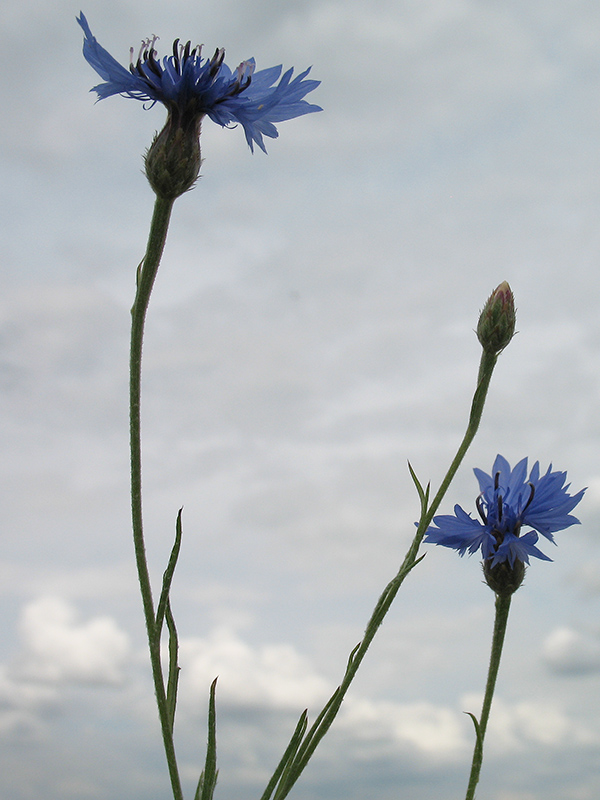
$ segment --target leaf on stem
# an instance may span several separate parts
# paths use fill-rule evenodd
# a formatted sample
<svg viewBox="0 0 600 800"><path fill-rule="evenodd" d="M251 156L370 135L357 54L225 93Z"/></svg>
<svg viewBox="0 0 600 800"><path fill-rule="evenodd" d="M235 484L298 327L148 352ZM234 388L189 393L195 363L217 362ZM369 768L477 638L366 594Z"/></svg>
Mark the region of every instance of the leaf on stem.
<svg viewBox="0 0 600 800"><path fill-rule="evenodd" d="M218 771L216 767L217 761L216 734L216 686L218 678L215 678L211 685L210 690L208 721L208 738L205 765L200 777L194 798L194 800L212 800L217 781Z"/></svg>
<svg viewBox="0 0 600 800"><path fill-rule="evenodd" d="M155 630L157 638L160 637L164 620L173 577L180 551L182 535L182 526L181 517L183 509L180 509L177 516L176 527L176 536L167 567L163 575L163 580L161 593L156 613Z"/></svg>
<svg viewBox="0 0 600 800"><path fill-rule="evenodd" d="M423 500L425 495L425 493L421 484L409 460L407 463L411 477L416 488L418 493L419 499L421 500L421 504L423 504Z"/></svg>
<svg viewBox="0 0 600 800"><path fill-rule="evenodd" d="M423 553L420 557L415 559L412 563L405 565L407 566L402 567L398 574L398 581L401 583L410 572L426 557L427 553Z"/></svg>
<svg viewBox="0 0 600 800"><path fill-rule="evenodd" d="M169 633L169 663L166 696L171 732L173 732L176 708L178 683L180 668L178 664L178 637L176 628L170 605L170 601L167 597L166 611L165 612L167 626Z"/></svg>
<svg viewBox="0 0 600 800"><path fill-rule="evenodd" d="M346 674L348 673L353 665L354 659L356 654L361 646L362 642L359 642L354 648L351 652L347 661Z"/></svg>
<svg viewBox="0 0 600 800"><path fill-rule="evenodd" d="M421 516L426 512L429 498L430 488L430 484L429 482L424 490L410 462L411 461L407 461L410 474L418 494L421 506Z"/></svg>
<svg viewBox="0 0 600 800"><path fill-rule="evenodd" d="M301 743L308 724L308 711L305 709L302 713L289 743L260 800L269 800L279 782L284 782L292 762Z"/></svg>
<svg viewBox="0 0 600 800"><path fill-rule="evenodd" d="M483 741L480 724L474 714L470 712L463 712L470 717L474 725L476 734L476 739L479 746L482 747L483 745Z"/></svg>

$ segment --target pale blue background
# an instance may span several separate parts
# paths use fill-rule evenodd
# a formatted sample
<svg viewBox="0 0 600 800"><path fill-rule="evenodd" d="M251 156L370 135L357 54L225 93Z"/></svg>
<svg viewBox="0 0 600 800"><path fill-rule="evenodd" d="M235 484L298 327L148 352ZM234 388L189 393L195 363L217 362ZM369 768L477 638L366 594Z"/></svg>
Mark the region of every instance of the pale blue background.
<svg viewBox="0 0 600 800"><path fill-rule="evenodd" d="M309 66L323 85L309 97L326 111L280 125L281 139L268 142L269 156L249 153L242 132L204 124L202 179L178 204L150 312L145 354L145 484L149 558L158 582L169 550L177 509L184 504L184 546L172 596L182 642L182 689L178 741L188 798L204 756L206 697L211 679L219 673L220 799L258 798L303 707L315 713L338 680L379 593L404 555L419 508L405 465L409 458L422 480L438 483L462 434L480 355L473 329L486 296L506 278L517 296L519 334L499 362L482 430L442 509L449 514L455 501L473 511L477 486L470 467L489 469L499 450L513 463L526 455L568 471L574 489L590 486L578 512L583 522L544 546L554 563L534 563L514 602L479 794L485 800L594 800L600 795L600 541L600 6L592 1L348 0L113 2L90 0L83 9L98 40L124 64L141 39L156 32L163 53L176 37L226 48L229 66L254 55L259 65ZM141 157L165 111L115 97L96 105L88 90L99 80L82 58L77 4L26 0L0 9L2 75L0 365L1 494L0 795L7 800L148 800L168 795L148 671L129 531L126 385L129 311L153 200L141 170ZM432 548L403 588L334 729L295 791L296 800L443 800L463 794L474 732L465 711L479 712L493 615L493 595L482 583L479 563L439 548Z"/></svg>

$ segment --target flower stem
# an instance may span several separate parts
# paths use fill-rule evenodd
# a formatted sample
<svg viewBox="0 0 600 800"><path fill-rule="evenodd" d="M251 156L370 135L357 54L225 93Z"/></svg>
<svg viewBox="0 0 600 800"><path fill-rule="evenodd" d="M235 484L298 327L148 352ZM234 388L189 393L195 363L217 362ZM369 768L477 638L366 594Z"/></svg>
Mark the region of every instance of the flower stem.
<svg viewBox="0 0 600 800"><path fill-rule="evenodd" d="M465 800L473 800L479 779L483 758L483 745L497 677L506 630L512 594L498 594L496 596L494 629L486 689L480 718L476 726L476 741L473 755L471 771Z"/></svg>
<svg viewBox="0 0 600 800"><path fill-rule="evenodd" d="M424 556L417 557L424 534L440 504L478 429L497 356L484 350L481 360L467 428L465 435L434 499L427 505L428 494L419 489L422 503L421 516L416 533L397 574L387 585L377 603L365 630L363 639L350 655L342 681L290 757L285 767L280 764L283 774L278 784L271 781L260 800L283 800L297 781L320 742L331 726L366 653L407 575Z"/></svg>
<svg viewBox="0 0 600 800"><path fill-rule="evenodd" d="M151 666L164 746L174 800L183 800L181 785L176 759L169 711L160 656L160 627L157 625L143 534L142 505L141 450L141 383L142 349L146 313L163 250L174 200L157 197L154 209L145 257L138 270L136 297L131 311L132 319L130 357L130 433L132 525L136 563L148 638Z"/></svg>
<svg viewBox="0 0 600 800"><path fill-rule="evenodd" d="M497 361L498 355L484 350L481 358L476 389L473 398L468 425L462 442L444 478L436 495L432 501L417 547L419 546L426 529L430 523L461 463L477 432L481 419L492 375ZM419 530L422 526L423 520L420 521Z"/></svg>

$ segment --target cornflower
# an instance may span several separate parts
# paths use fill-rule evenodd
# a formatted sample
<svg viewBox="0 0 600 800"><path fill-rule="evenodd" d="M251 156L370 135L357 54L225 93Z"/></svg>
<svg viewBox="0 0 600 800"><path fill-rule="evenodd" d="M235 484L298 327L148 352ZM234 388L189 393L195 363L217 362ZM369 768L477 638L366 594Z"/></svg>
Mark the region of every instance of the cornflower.
<svg viewBox="0 0 600 800"><path fill-rule="evenodd" d="M484 562L484 572L488 585L498 593L512 593L520 586L530 557L551 561L536 545L540 534L555 544L553 533L579 523L578 519L569 513L582 499L585 489L574 495L569 495L565 472L552 471L552 464L544 475L540 475L539 461L535 463L527 478L527 458L523 459L512 469L504 456L497 455L490 475L479 469L474 470L480 486L480 493L475 503L481 520L474 519L457 504L454 508L454 515L441 515L433 518L434 524L427 529L424 541L455 549L461 556L481 550ZM523 533L523 527L533 529Z"/></svg>
<svg viewBox="0 0 600 800"><path fill-rule="evenodd" d="M219 47L211 58L203 58L201 45L192 46L189 40L184 46L178 38L173 44L172 54L159 59L155 46L158 37L153 36L143 41L136 59L134 49L130 48L130 64L128 70L103 48L94 37L84 14L76 18L84 33L83 55L88 62L105 81L92 88L101 100L117 94L154 105L158 101L166 107L168 115L165 127L156 137L146 156L146 167L149 180L157 194L167 197L177 197L193 185L198 176L201 163L199 142L202 120L206 116L223 127L242 125L250 150L256 144L266 153L264 137L275 138L279 135L275 123L323 110L319 107L302 99L319 85L319 81L306 79L310 67L292 79L294 68L288 69L281 77L282 65L257 71L254 58L244 61L233 71L224 63L225 51Z"/></svg>

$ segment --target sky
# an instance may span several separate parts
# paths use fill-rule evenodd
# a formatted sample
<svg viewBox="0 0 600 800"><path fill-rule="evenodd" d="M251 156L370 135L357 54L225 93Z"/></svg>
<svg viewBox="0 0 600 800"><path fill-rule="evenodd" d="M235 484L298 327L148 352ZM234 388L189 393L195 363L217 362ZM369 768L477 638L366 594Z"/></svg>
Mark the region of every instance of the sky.
<svg viewBox="0 0 600 800"><path fill-rule="evenodd" d="M239 0L89 0L85 7L55 0L23 0L0 8L3 124L0 129L0 441L2 447L0 589L0 796L6 800L143 800L169 797L149 671L129 523L127 403L129 312L154 200L142 171L142 156L164 119L164 109L117 97L94 103L98 78L81 56L82 34L74 18L82 9L98 41L125 65L142 39L157 33L159 53L168 52L175 37L225 49L230 67L254 55L259 69L283 62L323 82L308 98L324 111L279 124L280 137L251 155L242 131L204 122L202 178L177 204L149 313L144 352L144 491L148 557L155 588L168 559L178 509L183 507L183 546L171 597L181 643L181 683L176 738L186 796L191 799L204 756L208 690L218 674L219 798L259 798L304 707L313 719L338 682L380 593L399 567L411 540L419 508L407 461L423 482L438 486L463 435L481 351L474 332L484 300L505 279L516 295L518 334L499 359L479 434L439 511L450 514L455 503L474 513L478 486L471 468L490 470L496 454L567 471L574 491L589 487L576 513L582 522L540 546L554 561L533 563L513 601L478 795L483 800L594 800L600 795L600 156L600 6L584 0L296 0L244 3ZM423 800L464 796L473 740L468 712L480 713L495 604L477 559L425 545L426 557L406 580L349 693L338 719L290 797L300 800Z"/></svg>

